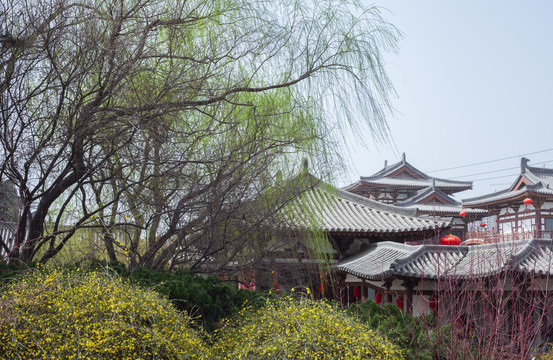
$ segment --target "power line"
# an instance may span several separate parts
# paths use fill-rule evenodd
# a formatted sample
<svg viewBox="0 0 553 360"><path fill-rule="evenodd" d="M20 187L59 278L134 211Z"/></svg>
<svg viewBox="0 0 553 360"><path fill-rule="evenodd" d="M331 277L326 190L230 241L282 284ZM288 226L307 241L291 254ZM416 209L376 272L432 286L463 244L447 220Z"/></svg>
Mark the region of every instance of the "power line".
<svg viewBox="0 0 553 360"><path fill-rule="evenodd" d="M553 151L553 148L549 149L538 151L524 154L513 156L498 159L492 160L476 163L464 165L448 168L440 169L438 170L428 171L428 173L432 173L444 171L457 169L486 164L517 158L524 156L536 154L551 151Z"/></svg>
<svg viewBox="0 0 553 360"><path fill-rule="evenodd" d="M451 180L462 178L465 178L480 175L493 173L511 170L518 169L518 167L513 167L509 168L506 168L495 170L484 172L476 173L465 175L453 177L449 177L446 179ZM534 166L534 167L539 164L544 164L553 162L553 160L549 160L547 161L543 161L539 162L536 164L529 164L530 166Z"/></svg>
<svg viewBox="0 0 553 360"><path fill-rule="evenodd" d="M480 175L494 173L504 171L517 169L519 167L511 167L513 168L508 168L491 171L484 172L459 176L447 178L449 180L463 178Z"/></svg>
<svg viewBox="0 0 553 360"><path fill-rule="evenodd" d="M494 177L473 180L473 182L480 181L490 180L495 179L501 178L510 177L518 176L520 174L509 174L511 175L506 175Z"/></svg>

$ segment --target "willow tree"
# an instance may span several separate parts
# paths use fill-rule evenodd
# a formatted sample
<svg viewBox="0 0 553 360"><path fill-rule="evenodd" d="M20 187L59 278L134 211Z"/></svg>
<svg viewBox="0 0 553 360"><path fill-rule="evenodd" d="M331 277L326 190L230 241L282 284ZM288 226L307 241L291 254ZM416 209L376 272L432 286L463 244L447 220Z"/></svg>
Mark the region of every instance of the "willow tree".
<svg viewBox="0 0 553 360"><path fill-rule="evenodd" d="M282 201L295 195L279 192L280 180L295 171L300 158L308 157L319 171L333 167L345 128L366 129L378 140L388 136L385 118L391 86L382 64L382 51L394 51L399 34L394 27L381 18L378 8L365 8L356 1L170 0L7 0L1 5L0 66L1 157L0 181L9 181L17 188L20 200L19 227L8 257L25 261L46 261L60 252L80 228L97 229L112 260L123 249L133 265L159 266L169 260L185 262L191 267L206 266L223 253L229 261ZM262 194L270 194L262 207L243 206Z"/></svg>

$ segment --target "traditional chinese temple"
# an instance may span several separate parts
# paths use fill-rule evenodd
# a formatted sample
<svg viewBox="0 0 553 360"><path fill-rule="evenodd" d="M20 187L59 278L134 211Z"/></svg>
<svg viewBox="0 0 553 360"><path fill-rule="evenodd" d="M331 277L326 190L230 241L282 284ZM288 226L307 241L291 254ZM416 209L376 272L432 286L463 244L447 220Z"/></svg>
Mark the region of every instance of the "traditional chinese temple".
<svg viewBox="0 0 553 360"><path fill-rule="evenodd" d="M511 240L533 238L552 238L553 226L553 169L528 166L528 158L522 158L520 172L510 187L501 191L478 197L463 200L463 207L467 209L484 208L491 214L497 216L498 230L497 234L491 234L501 240Z"/></svg>
<svg viewBox="0 0 553 360"><path fill-rule="evenodd" d="M337 188L325 183L308 173L304 173L301 180L302 184L306 189L283 210L287 222L286 232L292 231L293 235L288 235L299 239L304 236L310 236L314 233L323 234L325 244L320 246L320 250L326 251L330 263L335 263L346 257L351 256L363 251L371 244L385 241L402 243L421 241L426 238L436 238L450 229L451 221L442 219L438 220L418 216L416 209L402 208L372 200ZM280 255L277 251L273 252L273 256L265 261L272 262L265 268L271 270L278 269L278 274L273 276L273 281L277 282L282 286L286 287L286 278L293 277L284 275L300 263L307 264L317 260L309 258L307 249L300 249L296 250L297 259L291 259L289 249ZM298 240L298 244L309 244L304 241Z"/></svg>
<svg viewBox="0 0 553 360"><path fill-rule="evenodd" d="M340 256L345 256L358 253L364 245L384 241L403 242L420 240L426 237L438 236L450 227L451 223L449 219L438 221L417 215L417 209L407 207L403 208L383 203L337 188L325 183L311 175L307 174L310 178L311 188L303 193L301 197L290 205L290 222L299 228L308 228L325 232L337 246Z"/></svg>
<svg viewBox="0 0 553 360"><path fill-rule="evenodd" d="M385 162L383 169L371 176L361 177L359 181L345 188L346 191L383 203L392 204L401 208L417 210L417 214L436 220L447 220L452 221L451 233L461 237L467 230L466 223L467 219L477 219L486 215L486 211L476 208L470 208L464 209L470 216L466 219L459 215L463 208L461 203L451 195L465 190L472 189L472 182L464 181L456 181L431 177L422 172L406 161L405 153L403 153L401 161L391 165Z"/></svg>
<svg viewBox="0 0 553 360"><path fill-rule="evenodd" d="M370 300L396 304L405 311L417 315L436 310L436 306L443 306L442 314L448 314L448 307L454 307L449 314L471 313L485 331L490 321L500 321L500 326L513 330L521 316L531 319L532 327L538 317L545 327L552 322L553 310L550 300L553 289L553 245L550 239L532 239L472 246L412 245L388 242L372 244L358 254L336 264L337 281L345 292L347 302ZM497 317L497 312L503 312L501 321ZM503 304L498 309L496 302Z"/></svg>

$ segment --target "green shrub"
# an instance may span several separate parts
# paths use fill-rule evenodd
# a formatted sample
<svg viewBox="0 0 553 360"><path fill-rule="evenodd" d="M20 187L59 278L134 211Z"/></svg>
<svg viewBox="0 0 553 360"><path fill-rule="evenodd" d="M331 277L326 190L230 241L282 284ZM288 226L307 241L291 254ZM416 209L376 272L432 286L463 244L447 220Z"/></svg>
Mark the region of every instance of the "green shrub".
<svg viewBox="0 0 553 360"><path fill-rule="evenodd" d="M40 358L111 359L199 359L206 353L207 348L199 332L190 327L190 317L174 309L168 301L152 291L138 288L123 281L117 276L97 272L87 273L79 270L67 271L56 269L49 271L34 270L22 276L5 288L0 299L0 358L36 359Z"/></svg>
<svg viewBox="0 0 553 360"><path fill-rule="evenodd" d="M4 262L0 262L0 286L4 285L4 284L8 283L20 275L25 273L33 267L34 267L34 264L29 265L19 263L15 263L7 264Z"/></svg>
<svg viewBox="0 0 553 360"><path fill-rule="evenodd" d="M392 344L380 337L374 332L342 311L336 310L326 303L300 299L286 299L268 301L265 307L254 310L244 310L237 317L230 321L220 330L216 332L216 342L213 347L213 358L228 359L380 359L402 359L401 355Z"/></svg>
<svg viewBox="0 0 553 360"><path fill-rule="evenodd" d="M390 304L380 306L373 301L369 300L359 304L352 304L348 309L349 314L358 318L398 347L400 348L405 358L411 360L419 360L439 358L447 358L447 344L452 338L452 334L450 326L436 327L433 314L418 317L414 317L408 314L404 314L397 306Z"/></svg>
<svg viewBox="0 0 553 360"><path fill-rule="evenodd" d="M184 311L191 315L195 321L200 322L204 329L210 332L218 328L221 320L229 317L238 311L247 300L249 304L262 303L266 295L265 293L246 290L239 290L235 286L225 283L215 276L200 276L189 270L168 271L164 270L154 270L146 268L138 268L130 272L123 264L115 264L95 263L90 266L93 270L107 268L114 270L122 277L139 286L149 288L169 298L177 309Z"/></svg>

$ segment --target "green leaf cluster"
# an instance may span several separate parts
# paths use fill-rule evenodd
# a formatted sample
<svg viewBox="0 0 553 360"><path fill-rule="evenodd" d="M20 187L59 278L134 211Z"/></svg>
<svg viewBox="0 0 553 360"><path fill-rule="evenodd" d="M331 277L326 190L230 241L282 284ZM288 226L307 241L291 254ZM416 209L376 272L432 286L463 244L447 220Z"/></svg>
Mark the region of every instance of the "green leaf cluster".
<svg viewBox="0 0 553 360"><path fill-rule="evenodd" d="M210 332L218 328L222 319L232 316L247 302L251 304L260 303L266 294L247 290L240 290L232 283L225 283L220 278L213 276L203 276L188 270L167 271L163 270L154 270L147 268L137 268L132 271L120 264L107 264L98 262L90 265L89 269L98 269L107 268L114 271L123 278L138 286L156 291L169 299L177 309L191 315L194 321L202 325L204 329Z"/></svg>
<svg viewBox="0 0 553 360"><path fill-rule="evenodd" d="M380 306L373 301L368 300L360 304L354 304L350 305L347 311L350 315L356 317L371 328L375 330L399 348L406 359L416 360L421 359L447 358L448 346L452 339L451 325L440 326L436 326L436 320L433 313L425 316L414 317L408 314L404 314L398 307L392 304L388 304Z"/></svg>

